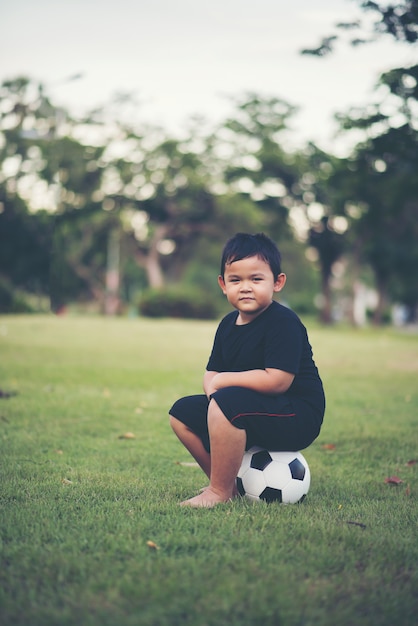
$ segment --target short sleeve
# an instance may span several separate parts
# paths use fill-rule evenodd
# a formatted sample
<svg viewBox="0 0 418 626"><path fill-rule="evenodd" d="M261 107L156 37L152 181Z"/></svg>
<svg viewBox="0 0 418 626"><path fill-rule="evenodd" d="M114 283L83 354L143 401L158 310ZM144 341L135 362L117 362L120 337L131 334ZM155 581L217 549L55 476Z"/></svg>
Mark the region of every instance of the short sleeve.
<svg viewBox="0 0 418 626"><path fill-rule="evenodd" d="M216 332L212 349L206 368L207 371L215 371L217 372L224 371L224 364L222 354L222 349L220 337L222 333L221 324L220 324Z"/></svg>
<svg viewBox="0 0 418 626"><path fill-rule="evenodd" d="M270 368L279 369L294 374L299 373L303 349L303 328L298 319L290 315L288 316L282 316L275 324L271 324L266 332L265 353L265 367Z"/></svg>

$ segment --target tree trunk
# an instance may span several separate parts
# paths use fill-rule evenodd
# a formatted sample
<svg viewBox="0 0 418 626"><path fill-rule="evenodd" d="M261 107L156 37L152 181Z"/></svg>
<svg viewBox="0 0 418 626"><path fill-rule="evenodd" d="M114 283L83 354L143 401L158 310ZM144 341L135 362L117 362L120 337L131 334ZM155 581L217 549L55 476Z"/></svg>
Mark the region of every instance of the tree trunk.
<svg viewBox="0 0 418 626"><path fill-rule="evenodd" d="M159 224L155 229L152 236L149 249L147 253L141 251L137 251L136 257L138 264L144 268L147 274L148 283L150 287L158 289L164 286L165 282L163 271L160 262L160 254L158 250L158 245L166 238L168 231L168 227L164 224Z"/></svg>
<svg viewBox="0 0 418 626"><path fill-rule="evenodd" d="M332 323L332 309L331 296L330 275L327 271L327 273L322 273L321 289L322 297L322 305L320 314L320 318L321 322L328 325Z"/></svg>
<svg viewBox="0 0 418 626"><path fill-rule="evenodd" d="M387 291L385 281L377 277L376 282L377 289L378 295L378 300L376 308L372 319L373 325L377 326L382 325L385 311L387 304Z"/></svg>
<svg viewBox="0 0 418 626"><path fill-rule="evenodd" d="M106 275L106 287L104 308L105 310L105 314L111 316L115 315L119 312L120 308L119 287L120 289L120 270L119 266L120 256L120 244L118 231L115 229L108 234L107 262Z"/></svg>
<svg viewBox="0 0 418 626"><path fill-rule="evenodd" d="M164 286L164 277L159 261L159 255L158 250L153 248L150 251L146 258L145 263L145 268L147 275L149 286L153 288L160 288Z"/></svg>

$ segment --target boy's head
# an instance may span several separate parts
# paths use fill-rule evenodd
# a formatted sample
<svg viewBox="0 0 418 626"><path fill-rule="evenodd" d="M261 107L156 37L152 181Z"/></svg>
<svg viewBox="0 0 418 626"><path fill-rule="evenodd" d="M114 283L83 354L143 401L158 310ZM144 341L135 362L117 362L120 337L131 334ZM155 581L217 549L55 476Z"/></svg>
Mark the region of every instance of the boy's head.
<svg viewBox="0 0 418 626"><path fill-rule="evenodd" d="M275 243L268 237L262 233L254 234L238 233L228 240L224 248L221 261L221 269L220 273L223 279L225 271L225 267L236 261L255 256L257 256L270 265L275 281L281 272L281 255Z"/></svg>

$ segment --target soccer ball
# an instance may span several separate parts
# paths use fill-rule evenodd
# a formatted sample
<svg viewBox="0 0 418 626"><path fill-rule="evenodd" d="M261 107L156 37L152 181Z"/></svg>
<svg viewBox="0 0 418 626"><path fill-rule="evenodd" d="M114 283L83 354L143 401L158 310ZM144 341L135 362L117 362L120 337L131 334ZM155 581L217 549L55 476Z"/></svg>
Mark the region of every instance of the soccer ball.
<svg viewBox="0 0 418 626"><path fill-rule="evenodd" d="M310 471L307 461L300 452L279 452L271 451L258 447L251 447L244 455L237 479L237 487L239 494L255 501L277 502L285 504L291 504L301 502L309 491L310 483Z"/></svg>

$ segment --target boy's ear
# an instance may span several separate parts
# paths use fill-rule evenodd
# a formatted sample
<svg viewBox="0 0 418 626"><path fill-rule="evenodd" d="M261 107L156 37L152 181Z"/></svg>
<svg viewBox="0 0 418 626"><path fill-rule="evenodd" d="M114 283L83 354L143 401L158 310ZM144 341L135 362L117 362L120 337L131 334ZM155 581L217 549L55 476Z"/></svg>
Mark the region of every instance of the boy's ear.
<svg viewBox="0 0 418 626"><path fill-rule="evenodd" d="M286 274L282 273L280 274L279 274L274 284L274 292L278 292L282 290L285 284L287 279Z"/></svg>
<svg viewBox="0 0 418 626"><path fill-rule="evenodd" d="M224 295L226 295L226 289L224 279L220 274L218 277L218 283Z"/></svg>

